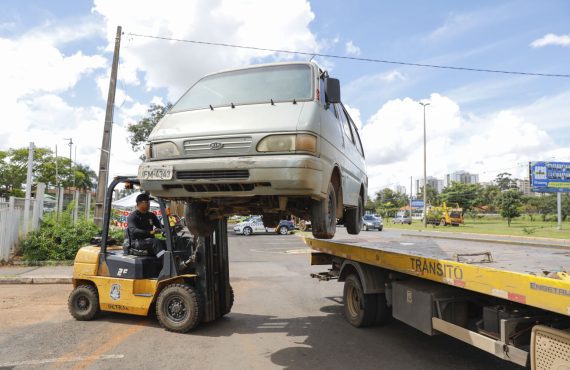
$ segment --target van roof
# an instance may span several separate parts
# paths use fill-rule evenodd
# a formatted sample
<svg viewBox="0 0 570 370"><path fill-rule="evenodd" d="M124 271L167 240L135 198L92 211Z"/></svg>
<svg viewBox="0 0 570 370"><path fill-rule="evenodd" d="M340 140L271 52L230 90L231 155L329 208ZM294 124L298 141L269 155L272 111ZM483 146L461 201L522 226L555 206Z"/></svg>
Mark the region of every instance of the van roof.
<svg viewBox="0 0 570 370"><path fill-rule="evenodd" d="M278 62L272 63L256 64L248 66L237 68L228 69L222 70L204 75L198 80L200 80L206 77L218 74L230 72L250 69L268 67L268 66L291 65L306 65L310 66L315 67L320 70L324 70L318 66L315 62L309 61L311 62L305 61L293 61L291 62Z"/></svg>

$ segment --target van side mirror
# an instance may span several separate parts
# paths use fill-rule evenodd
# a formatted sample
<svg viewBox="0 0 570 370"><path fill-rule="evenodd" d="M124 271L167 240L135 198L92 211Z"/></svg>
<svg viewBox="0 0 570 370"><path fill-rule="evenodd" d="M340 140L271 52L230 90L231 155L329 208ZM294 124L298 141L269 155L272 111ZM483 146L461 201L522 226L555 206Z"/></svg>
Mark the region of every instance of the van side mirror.
<svg viewBox="0 0 570 370"><path fill-rule="evenodd" d="M340 89L340 83L338 79L331 78L327 78L325 81L326 93L326 103L330 103L332 104L341 102Z"/></svg>

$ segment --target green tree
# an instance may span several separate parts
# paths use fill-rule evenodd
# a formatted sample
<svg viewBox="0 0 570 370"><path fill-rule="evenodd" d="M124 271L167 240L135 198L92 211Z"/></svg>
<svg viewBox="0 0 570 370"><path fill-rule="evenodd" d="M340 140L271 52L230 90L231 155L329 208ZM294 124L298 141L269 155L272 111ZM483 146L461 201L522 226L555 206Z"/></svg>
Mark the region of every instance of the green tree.
<svg viewBox="0 0 570 370"><path fill-rule="evenodd" d="M509 228L513 218L520 216L520 208L522 204L521 199L521 195L519 191L515 189L511 189L503 192L497 197L496 202L497 206L500 210L500 213L502 217L507 219L508 224Z"/></svg>
<svg viewBox="0 0 570 370"><path fill-rule="evenodd" d="M427 190L426 197L428 204L435 205L439 204L438 199L438 195L437 190L433 187L431 185L427 184L426 188ZM424 187L422 185L420 188L420 192L418 195L418 199L422 199L423 201L423 191Z"/></svg>
<svg viewBox="0 0 570 370"><path fill-rule="evenodd" d="M407 195L402 193L396 192L388 188L384 188L376 192L374 201L373 202L375 212L380 214L384 217L389 216L394 216L399 209L404 206L408 204L409 201Z"/></svg>
<svg viewBox="0 0 570 370"><path fill-rule="evenodd" d="M96 176L95 172L85 165L81 164L74 164L72 173L69 158L61 157L55 157L53 151L48 148L36 148L34 151L34 163L32 169L34 182L43 182L49 187L53 187L58 185L66 187L72 186L75 174L75 183L78 188L83 189L93 189ZM24 196L22 188L26 181L27 174L28 158L29 148L19 148L6 151L0 151L0 195L5 196ZM58 179L56 179L56 162L57 164Z"/></svg>
<svg viewBox="0 0 570 370"><path fill-rule="evenodd" d="M458 182L453 182L450 186L446 187L438 197L441 203L446 202L450 206L457 203L464 211L468 211L478 204L477 204L480 197L481 185L477 184L466 184Z"/></svg>
<svg viewBox="0 0 570 370"><path fill-rule="evenodd" d="M517 184L516 186L516 181L511 178L512 174L505 172L498 174L495 180L495 182L501 191L507 190L510 189L518 189Z"/></svg>
<svg viewBox="0 0 570 370"><path fill-rule="evenodd" d="M135 124L129 125L127 129L130 134L128 139L133 151L137 152L142 150L151 132L163 116L171 109L172 103L168 103L164 106L152 103L147 111L147 115L140 120Z"/></svg>

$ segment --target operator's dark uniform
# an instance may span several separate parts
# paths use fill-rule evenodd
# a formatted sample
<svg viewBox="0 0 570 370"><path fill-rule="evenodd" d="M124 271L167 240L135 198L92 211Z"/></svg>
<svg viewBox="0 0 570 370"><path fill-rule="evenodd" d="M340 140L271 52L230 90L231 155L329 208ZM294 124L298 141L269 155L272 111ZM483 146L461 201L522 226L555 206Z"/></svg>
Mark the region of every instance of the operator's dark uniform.
<svg viewBox="0 0 570 370"><path fill-rule="evenodd" d="M157 216L151 212L143 212L136 210L129 214L127 220L128 226L128 230L131 240L131 248L139 250L146 250L150 254L155 255L158 259L164 254L165 246L162 240L157 239L150 233L154 227L161 228L162 226Z"/></svg>

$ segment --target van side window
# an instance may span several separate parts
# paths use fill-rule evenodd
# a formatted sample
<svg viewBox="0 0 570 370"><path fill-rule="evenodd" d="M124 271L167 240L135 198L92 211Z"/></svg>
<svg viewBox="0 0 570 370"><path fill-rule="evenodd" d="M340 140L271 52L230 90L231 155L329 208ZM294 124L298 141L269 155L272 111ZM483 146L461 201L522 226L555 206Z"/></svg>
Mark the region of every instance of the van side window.
<svg viewBox="0 0 570 370"><path fill-rule="evenodd" d="M355 142L353 133L352 132L352 128L351 130L349 119L346 113L343 108L339 105L337 107L339 111L340 118L345 134L353 144Z"/></svg>
<svg viewBox="0 0 570 370"><path fill-rule="evenodd" d="M354 133L355 140L355 144L359 153L364 157L364 153L363 148L357 127L344 106L342 106L343 111L351 125L353 133Z"/></svg>
<svg viewBox="0 0 570 370"><path fill-rule="evenodd" d="M357 129L356 126L352 120L351 119L351 123L353 126L353 130L355 134L356 138L356 145L358 152L362 155L360 156L364 157L364 153L363 148L359 134Z"/></svg>

